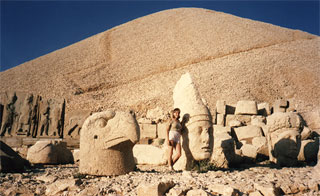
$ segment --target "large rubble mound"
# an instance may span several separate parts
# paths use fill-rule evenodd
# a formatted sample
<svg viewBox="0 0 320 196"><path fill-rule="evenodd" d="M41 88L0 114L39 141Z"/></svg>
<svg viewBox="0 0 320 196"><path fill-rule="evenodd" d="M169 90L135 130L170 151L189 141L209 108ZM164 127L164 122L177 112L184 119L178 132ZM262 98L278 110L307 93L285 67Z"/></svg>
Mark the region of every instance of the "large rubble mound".
<svg viewBox="0 0 320 196"><path fill-rule="evenodd" d="M276 99L283 98L288 100L300 111L310 111L320 107L320 57L319 53L320 41L319 37L301 31L288 29L265 23L242 18L227 14L199 8L180 8L163 11L134 20L101 33L64 48L53 52L0 73L0 92L4 92L9 90L22 91L41 95L47 98L66 99L66 112L77 110L101 111L107 108L124 109L132 109L141 114L145 114L150 109L159 107L166 111L172 108L172 91L177 80L187 71L191 74L198 85L200 94L207 102L209 108L214 108L217 100L225 100L229 103L235 103L239 100L252 100L273 103Z"/></svg>

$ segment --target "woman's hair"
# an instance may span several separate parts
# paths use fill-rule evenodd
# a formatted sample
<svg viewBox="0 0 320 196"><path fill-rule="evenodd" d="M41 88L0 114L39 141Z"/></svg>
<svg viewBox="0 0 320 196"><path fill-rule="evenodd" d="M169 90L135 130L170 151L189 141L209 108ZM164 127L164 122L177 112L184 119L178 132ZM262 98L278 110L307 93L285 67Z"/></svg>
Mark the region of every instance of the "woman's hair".
<svg viewBox="0 0 320 196"><path fill-rule="evenodd" d="M174 112L178 111L180 113L181 112L179 108L175 108L175 109L171 111L171 117L173 120L174 114L173 116Z"/></svg>

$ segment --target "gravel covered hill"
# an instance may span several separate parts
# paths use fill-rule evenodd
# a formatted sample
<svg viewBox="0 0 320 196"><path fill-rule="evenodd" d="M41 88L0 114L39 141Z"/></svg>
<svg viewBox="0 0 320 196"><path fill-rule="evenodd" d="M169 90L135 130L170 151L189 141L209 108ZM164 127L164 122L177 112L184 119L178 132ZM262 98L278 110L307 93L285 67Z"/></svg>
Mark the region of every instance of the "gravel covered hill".
<svg viewBox="0 0 320 196"><path fill-rule="evenodd" d="M290 100L299 111L312 110L320 107L320 41L319 37L300 31L288 29L265 23L242 18L227 14L199 8L180 8L160 12L137 19L111 29L59 50L53 52L0 73L0 92L8 90L26 91L52 98L65 98L67 102L67 111L78 109L84 109L96 111L108 108L133 109L140 113L158 106L167 111L173 106L172 91L175 84L183 73L190 72L197 85L202 96L208 103L209 107L214 108L218 99L226 100L230 104L242 99L247 99L272 103L276 99L282 97Z"/></svg>

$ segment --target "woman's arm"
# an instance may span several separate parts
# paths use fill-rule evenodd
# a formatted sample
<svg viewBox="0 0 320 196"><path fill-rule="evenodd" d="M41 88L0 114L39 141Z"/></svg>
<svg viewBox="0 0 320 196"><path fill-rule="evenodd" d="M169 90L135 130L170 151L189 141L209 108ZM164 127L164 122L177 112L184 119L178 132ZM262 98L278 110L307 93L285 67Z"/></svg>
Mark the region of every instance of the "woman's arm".
<svg viewBox="0 0 320 196"><path fill-rule="evenodd" d="M166 129L166 138L168 146L169 144L169 132L171 128L171 124L173 124L171 122L173 121L170 121Z"/></svg>

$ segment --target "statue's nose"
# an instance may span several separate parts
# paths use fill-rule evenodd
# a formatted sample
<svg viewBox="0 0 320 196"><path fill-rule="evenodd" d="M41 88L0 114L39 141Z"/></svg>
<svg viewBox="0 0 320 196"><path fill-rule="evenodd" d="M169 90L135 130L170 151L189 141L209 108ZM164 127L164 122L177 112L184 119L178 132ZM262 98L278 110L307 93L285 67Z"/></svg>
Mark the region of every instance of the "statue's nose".
<svg viewBox="0 0 320 196"><path fill-rule="evenodd" d="M209 134L208 129L203 129L203 132L201 134L201 139L202 143L207 144L209 144Z"/></svg>

